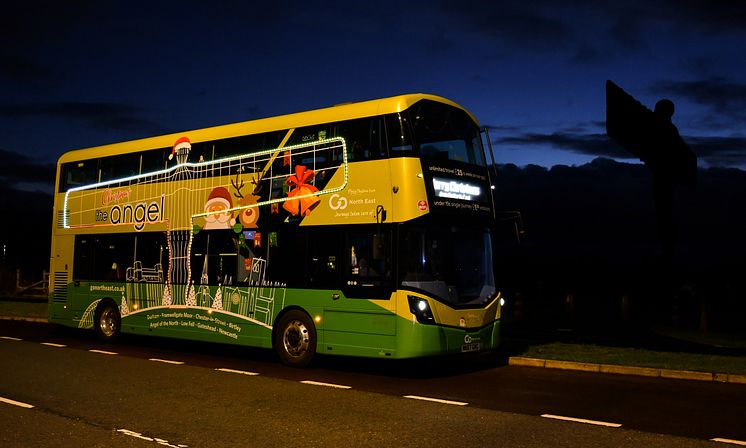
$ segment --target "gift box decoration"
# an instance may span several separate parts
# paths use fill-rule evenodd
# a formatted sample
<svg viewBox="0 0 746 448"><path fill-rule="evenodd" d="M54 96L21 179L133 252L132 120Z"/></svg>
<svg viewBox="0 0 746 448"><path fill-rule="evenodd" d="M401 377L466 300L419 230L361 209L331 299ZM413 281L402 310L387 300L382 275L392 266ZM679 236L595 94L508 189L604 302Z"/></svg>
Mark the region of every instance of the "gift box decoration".
<svg viewBox="0 0 746 448"><path fill-rule="evenodd" d="M285 183L292 188L287 192L289 200L284 201L283 208L294 216L299 215L306 216L310 215L311 211L320 201L318 197L312 194L319 191L316 187L308 183L314 179L314 172L302 165L295 166L295 174L288 177Z"/></svg>

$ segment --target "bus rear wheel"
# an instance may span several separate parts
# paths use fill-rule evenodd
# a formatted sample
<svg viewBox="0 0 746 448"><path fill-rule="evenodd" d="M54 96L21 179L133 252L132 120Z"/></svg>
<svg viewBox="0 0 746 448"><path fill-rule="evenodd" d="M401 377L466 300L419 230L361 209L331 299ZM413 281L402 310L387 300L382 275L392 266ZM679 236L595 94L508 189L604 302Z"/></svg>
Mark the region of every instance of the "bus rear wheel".
<svg viewBox="0 0 746 448"><path fill-rule="evenodd" d="M276 328L274 340L274 348L278 356L283 364L293 367L302 367L307 365L311 361L315 354L317 341L316 334L316 330L312 320L307 314L299 310L291 310L278 321Z"/></svg>
<svg viewBox="0 0 746 448"><path fill-rule="evenodd" d="M107 300L102 300L96 310L94 317L94 331L97 337L102 341L111 342L118 338L121 330L121 317L118 306L113 301Z"/></svg>

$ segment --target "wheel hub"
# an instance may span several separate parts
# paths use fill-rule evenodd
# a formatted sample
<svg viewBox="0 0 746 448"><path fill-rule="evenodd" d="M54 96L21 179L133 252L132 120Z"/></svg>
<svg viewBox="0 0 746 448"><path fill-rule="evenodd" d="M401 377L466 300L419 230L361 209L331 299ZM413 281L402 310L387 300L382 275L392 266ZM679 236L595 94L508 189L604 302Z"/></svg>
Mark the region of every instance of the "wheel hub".
<svg viewBox="0 0 746 448"><path fill-rule="evenodd" d="M286 327L283 334L283 344L286 352L293 357L301 357L309 349L309 341L308 330L304 324L297 320L293 320Z"/></svg>
<svg viewBox="0 0 746 448"><path fill-rule="evenodd" d="M107 337L111 337L116 333L118 325L115 310L112 308L107 308L102 314L100 320L100 328L102 333Z"/></svg>

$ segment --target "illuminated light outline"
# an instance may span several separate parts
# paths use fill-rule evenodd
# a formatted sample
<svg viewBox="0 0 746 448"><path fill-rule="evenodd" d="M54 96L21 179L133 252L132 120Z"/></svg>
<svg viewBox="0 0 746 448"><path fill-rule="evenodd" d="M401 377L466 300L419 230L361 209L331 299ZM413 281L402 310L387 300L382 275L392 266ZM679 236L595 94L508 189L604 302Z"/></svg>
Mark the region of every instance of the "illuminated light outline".
<svg viewBox="0 0 746 448"><path fill-rule="evenodd" d="M235 207L222 211L225 213L284 202L290 199L301 199L339 192L346 188L348 181L348 160L346 142L342 136L325 139L296 145L277 148L239 155L207 162L189 162L182 164L178 164L173 167L161 170L83 186L72 188L66 191L63 208L63 228L67 229L76 228L86 228L106 226L111 226L115 224L84 224L77 226L71 226L68 221L70 212L67 205L70 193L96 189L103 187L171 173L181 167L189 167L198 168L237 160L248 157L259 157L278 154L284 151L292 151L297 149L311 147L334 142L341 142L343 159L340 166L343 170L343 183L338 187L318 191L300 196L277 198L267 200L245 206ZM192 220L197 217L204 217L212 213L200 213L191 215ZM130 225L133 223L123 223L118 225Z"/></svg>
<svg viewBox="0 0 746 448"><path fill-rule="evenodd" d="M140 185L167 184L173 182L168 179L168 175L183 167L196 168L211 167L215 170L221 170L223 164L229 164L228 169L232 168L230 163L239 159L238 168L258 163L266 163L265 169L252 174L259 174L258 181L261 181L279 154L286 151L291 152L308 148L308 151L298 151L296 158L311 153L314 157L314 166L317 151L341 147L342 160L339 166L323 169L336 171L341 167L343 171L343 179L341 185L302 195L273 198L252 204L230 208L222 211L222 213L231 213L242 210L280 203L293 199L300 199L336 193L346 188L349 180L348 157L346 143L344 137L336 137L288 146L283 145L289 137L291 130L279 147L205 162L188 162L165 169L69 189L65 194L63 214L63 229L76 229L120 226L124 225L133 226L138 231L144 230L148 224L165 223L167 243L170 247L172 243L171 214L166 214L164 203L165 194L160 194L160 221L143 220L142 227L138 229L139 223L135 219L135 208L143 204L144 217L149 216L148 208L157 201L146 198L132 206L132 222L111 223L70 225L69 220L72 214L68 207L70 194L83 191L95 194L97 189L104 187L109 191L119 188L127 188L129 200L131 196L131 189L133 180L135 186ZM175 286L182 283L172 284L173 253L169 250L164 296L168 295L170 300L169 307L175 306L176 296ZM194 219L212 215L209 211L190 215L189 228L189 237L187 243L186 254L191 254L194 235ZM191 279L191 256L186 257L187 280L184 284L185 302L194 283ZM277 179L287 179L293 172L270 177L270 181ZM325 145L330 145L325 148L318 148ZM139 180L148 180L141 184ZM131 185L122 185L129 181ZM121 203L116 207L124 207ZM175 188L170 194L174 194Z"/></svg>

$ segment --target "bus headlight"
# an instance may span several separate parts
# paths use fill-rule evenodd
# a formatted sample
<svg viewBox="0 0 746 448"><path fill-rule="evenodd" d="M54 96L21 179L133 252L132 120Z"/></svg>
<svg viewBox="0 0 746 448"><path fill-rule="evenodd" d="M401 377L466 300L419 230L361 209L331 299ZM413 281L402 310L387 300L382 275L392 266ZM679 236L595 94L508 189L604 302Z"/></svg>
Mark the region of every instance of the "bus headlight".
<svg viewBox="0 0 746 448"><path fill-rule="evenodd" d="M417 319L418 322L424 324L434 324L434 318L430 308L427 300L418 297L412 296L408 296L410 311Z"/></svg>

